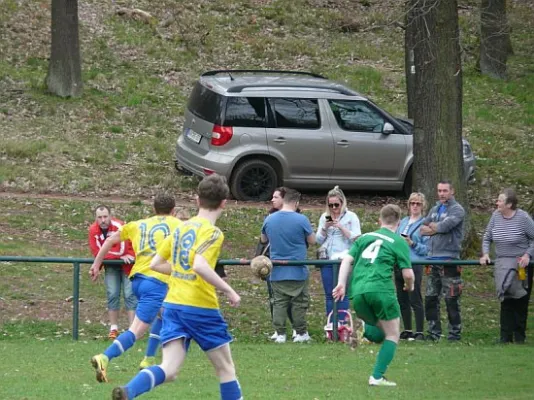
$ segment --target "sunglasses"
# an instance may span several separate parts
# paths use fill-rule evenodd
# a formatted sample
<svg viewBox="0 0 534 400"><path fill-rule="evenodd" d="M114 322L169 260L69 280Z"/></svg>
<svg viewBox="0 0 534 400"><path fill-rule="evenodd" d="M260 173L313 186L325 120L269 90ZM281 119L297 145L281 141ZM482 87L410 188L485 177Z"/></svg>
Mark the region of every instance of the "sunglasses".
<svg viewBox="0 0 534 400"><path fill-rule="evenodd" d="M411 202L409 203L411 207L411 205L416 205L420 206L423 204L420 202Z"/></svg>
<svg viewBox="0 0 534 400"><path fill-rule="evenodd" d="M330 208L336 208L340 207L341 204L339 203L329 203L328 206Z"/></svg>

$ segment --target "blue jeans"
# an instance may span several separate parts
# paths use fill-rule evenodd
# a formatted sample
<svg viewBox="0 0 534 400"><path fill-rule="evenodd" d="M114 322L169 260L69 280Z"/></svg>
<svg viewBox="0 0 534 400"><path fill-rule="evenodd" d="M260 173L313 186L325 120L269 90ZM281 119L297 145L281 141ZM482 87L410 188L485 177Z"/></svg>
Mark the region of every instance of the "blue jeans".
<svg viewBox="0 0 534 400"><path fill-rule="evenodd" d="M333 308L333 301L334 303L332 292L334 287L333 276L333 265L326 265L321 268L321 274L322 282L325 294L326 315L329 315ZM349 310L349 301L346 296L342 300L338 302L337 307L338 310ZM343 313L338 313L338 321L344 320L346 315Z"/></svg>
<svg viewBox="0 0 534 400"><path fill-rule="evenodd" d="M120 298L121 288L122 288L125 306L126 310L135 310L137 304L137 300L133 292L131 283L127 276L123 271L121 266L105 266L105 275L104 280L106 288L108 310L120 310Z"/></svg>

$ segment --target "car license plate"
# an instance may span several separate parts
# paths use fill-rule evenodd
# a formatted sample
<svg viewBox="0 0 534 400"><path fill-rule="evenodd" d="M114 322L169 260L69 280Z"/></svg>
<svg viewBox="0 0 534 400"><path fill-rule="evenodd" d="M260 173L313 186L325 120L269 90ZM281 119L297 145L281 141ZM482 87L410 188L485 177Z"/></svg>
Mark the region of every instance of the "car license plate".
<svg viewBox="0 0 534 400"><path fill-rule="evenodd" d="M186 137L198 144L200 143L202 136L198 133L190 129L188 129L188 131L186 133Z"/></svg>

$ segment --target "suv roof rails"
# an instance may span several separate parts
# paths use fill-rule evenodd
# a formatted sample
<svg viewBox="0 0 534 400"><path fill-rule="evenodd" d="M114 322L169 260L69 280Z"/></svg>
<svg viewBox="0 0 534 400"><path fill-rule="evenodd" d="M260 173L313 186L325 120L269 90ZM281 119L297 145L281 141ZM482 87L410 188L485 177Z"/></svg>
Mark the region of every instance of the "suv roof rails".
<svg viewBox="0 0 534 400"><path fill-rule="evenodd" d="M239 85L233 86L227 89L227 93L238 93L243 91L243 89L252 88L295 88L312 89L327 90L337 92L349 96L360 96L360 94L356 92L344 87L340 85L335 85L329 86L321 85L299 84L248 84L246 85Z"/></svg>
<svg viewBox="0 0 534 400"><path fill-rule="evenodd" d="M313 77L321 79L328 79L327 77L317 74L309 72L301 71L274 70L262 70L240 69L234 70L216 70L208 71L202 74L201 77L208 76L213 76L218 74L229 73L227 74L236 73L257 73L262 74L260 73L275 74L285 74L304 75Z"/></svg>

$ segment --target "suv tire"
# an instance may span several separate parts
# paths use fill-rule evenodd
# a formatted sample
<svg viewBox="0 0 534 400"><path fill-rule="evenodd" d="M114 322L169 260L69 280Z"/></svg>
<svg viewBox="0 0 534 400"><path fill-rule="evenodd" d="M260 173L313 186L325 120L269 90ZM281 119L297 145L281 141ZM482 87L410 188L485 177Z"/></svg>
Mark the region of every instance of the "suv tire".
<svg viewBox="0 0 534 400"><path fill-rule="evenodd" d="M268 162L261 160L249 160L238 164L233 173L230 184L230 188L234 199L246 201L266 201L270 200L274 191L278 185L278 176L274 167Z"/></svg>

